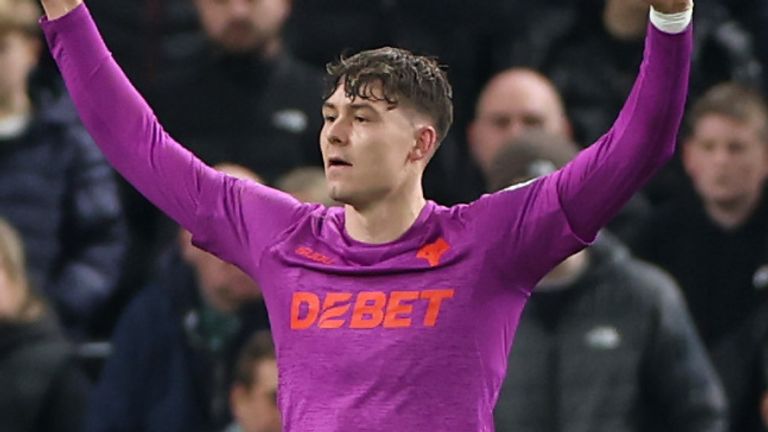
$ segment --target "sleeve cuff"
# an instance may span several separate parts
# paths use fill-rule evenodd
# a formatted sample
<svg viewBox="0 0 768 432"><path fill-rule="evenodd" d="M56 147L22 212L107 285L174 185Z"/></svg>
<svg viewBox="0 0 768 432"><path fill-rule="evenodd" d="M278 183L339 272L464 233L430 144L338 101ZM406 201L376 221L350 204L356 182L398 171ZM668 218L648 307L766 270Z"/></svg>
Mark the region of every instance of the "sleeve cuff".
<svg viewBox="0 0 768 432"><path fill-rule="evenodd" d="M665 33L672 34L678 34L684 32L691 23L693 14L693 8L689 8L688 10L682 12L669 14L658 12L651 6L650 13L650 20L654 27Z"/></svg>

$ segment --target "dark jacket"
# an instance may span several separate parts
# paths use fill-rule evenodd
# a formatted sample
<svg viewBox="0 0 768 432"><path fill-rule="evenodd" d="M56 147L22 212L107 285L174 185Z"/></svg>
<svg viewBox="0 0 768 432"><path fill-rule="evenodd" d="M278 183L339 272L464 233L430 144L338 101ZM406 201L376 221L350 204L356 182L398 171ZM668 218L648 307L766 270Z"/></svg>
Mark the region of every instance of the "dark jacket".
<svg viewBox="0 0 768 432"><path fill-rule="evenodd" d="M33 322L12 324L0 323L0 428L4 432L47 432L51 431L72 432L80 432L85 412L88 388L87 382L77 367L71 348L51 317L45 317Z"/></svg>
<svg viewBox="0 0 768 432"><path fill-rule="evenodd" d="M725 229L716 224L705 212L703 202L691 194L657 210L640 226L632 246L637 255L664 268L679 282L694 320L723 383L729 401L732 427L737 432L763 431L759 415L760 389L765 386L760 377L759 353L761 349L760 322L768 304L768 266L765 261L768 256L768 200L767 189L762 192L764 197L750 218L739 227Z"/></svg>
<svg viewBox="0 0 768 432"><path fill-rule="evenodd" d="M581 432L669 431L712 432L726 430L726 414L725 399L718 380L694 329L678 290L670 278L655 268L632 258L624 247L602 234L596 244L588 250L590 262L587 270L570 287L554 291L534 291L522 317L510 355L507 374L495 412L498 432L554 431Z"/></svg>
<svg viewBox="0 0 768 432"><path fill-rule="evenodd" d="M322 75L319 71L297 60L287 53L278 54L274 59L265 60L253 54L231 55L212 47L189 59L189 67L181 73L167 76L160 80L148 96L158 119L172 136L208 163L234 162L246 166L270 181L296 167L309 165L322 166L319 148L320 113L323 91Z"/></svg>
<svg viewBox="0 0 768 432"><path fill-rule="evenodd" d="M231 420L228 404L228 393L231 370L236 354L246 337L254 331L268 326L266 311L263 303L244 308L236 320L227 324L226 336L214 345L205 340L198 324L203 320L203 309L193 271L175 253L163 264L158 281L141 292L128 307L119 321L113 337L113 352L105 366L90 406L87 431L167 432L221 431Z"/></svg>
<svg viewBox="0 0 768 432"><path fill-rule="evenodd" d="M30 124L21 135L11 139L0 140L0 214L18 229L24 241L31 279L49 298L65 327L84 330L97 311L113 293L119 275L126 243L126 231L113 173L85 130L79 124L67 98L54 101L41 98L38 102Z"/></svg>

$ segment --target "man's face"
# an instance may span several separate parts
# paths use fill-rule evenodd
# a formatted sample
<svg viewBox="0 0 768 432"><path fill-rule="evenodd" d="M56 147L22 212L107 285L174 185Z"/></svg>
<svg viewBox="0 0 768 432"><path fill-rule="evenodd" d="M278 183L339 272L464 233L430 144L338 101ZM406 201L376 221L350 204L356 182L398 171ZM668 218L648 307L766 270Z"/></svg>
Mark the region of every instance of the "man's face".
<svg viewBox="0 0 768 432"><path fill-rule="evenodd" d="M209 305L222 312L234 312L242 303L261 297L261 292L257 284L240 269L192 245L191 240L191 234L183 229L180 234L180 239L183 256L186 261L194 267L200 286L201 294Z"/></svg>
<svg viewBox="0 0 768 432"><path fill-rule="evenodd" d="M0 33L0 98L6 98L21 91L26 93L27 87L28 77L37 64L38 59L39 45L38 41L20 32L14 31Z"/></svg>
<svg viewBox="0 0 768 432"><path fill-rule="evenodd" d="M422 115L407 107L390 105L383 101L373 101L360 98L351 99L345 96L344 87L340 86L326 101L323 107L324 124L320 134L320 141L330 196L337 201L356 206L364 206L417 186L420 173L424 168L428 152L433 151L433 146L422 152L414 150L423 134L434 134L434 129Z"/></svg>
<svg viewBox="0 0 768 432"><path fill-rule="evenodd" d="M768 173L768 150L765 143L761 140L756 126L750 122L741 122L719 114L710 114L699 119L694 128L692 136L685 143L683 157L685 168L692 181L697 192L706 204L726 208L752 201L758 198Z"/></svg>
<svg viewBox="0 0 768 432"><path fill-rule="evenodd" d="M559 99L553 87L542 78L529 71L511 71L498 76L491 81L481 95L476 110L476 116L468 130L468 139L471 153L475 161L484 172L488 172L493 158L498 150L506 143L519 136L523 131L531 129L541 129L558 134L569 135L570 131Z"/></svg>
<svg viewBox="0 0 768 432"><path fill-rule="evenodd" d="M201 23L207 35L215 42L228 51L236 53L248 52L261 49L279 38L284 23L290 12L289 0L195 0Z"/></svg>
<svg viewBox="0 0 768 432"><path fill-rule="evenodd" d="M247 388L241 384L236 384L232 391L231 400L233 413L243 432L281 432L281 420L276 401L276 395L278 383L278 373L275 359L266 359L255 363L253 372L255 380L251 388Z"/></svg>

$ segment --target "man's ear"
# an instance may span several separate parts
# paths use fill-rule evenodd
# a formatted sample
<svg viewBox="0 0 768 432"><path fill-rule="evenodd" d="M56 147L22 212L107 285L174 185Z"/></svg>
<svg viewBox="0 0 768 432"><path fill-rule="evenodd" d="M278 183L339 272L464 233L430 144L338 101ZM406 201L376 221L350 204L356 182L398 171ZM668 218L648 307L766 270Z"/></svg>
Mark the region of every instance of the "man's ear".
<svg viewBox="0 0 768 432"><path fill-rule="evenodd" d="M415 142L409 154L410 161L429 160L436 149L438 136L434 126L429 125L419 126L416 131Z"/></svg>

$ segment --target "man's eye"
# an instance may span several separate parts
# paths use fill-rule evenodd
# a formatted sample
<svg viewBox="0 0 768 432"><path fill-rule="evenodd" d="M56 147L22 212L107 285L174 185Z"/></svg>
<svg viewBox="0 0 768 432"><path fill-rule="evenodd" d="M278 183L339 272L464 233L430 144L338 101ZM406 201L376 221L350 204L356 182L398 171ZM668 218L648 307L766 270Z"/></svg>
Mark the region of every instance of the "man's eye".
<svg viewBox="0 0 768 432"><path fill-rule="evenodd" d="M323 117L324 121L328 123L328 122L332 122L335 121L336 117L331 115L326 115L324 116Z"/></svg>
<svg viewBox="0 0 768 432"><path fill-rule="evenodd" d="M360 122L367 122L368 120L367 118L360 116L355 116L355 121Z"/></svg>

